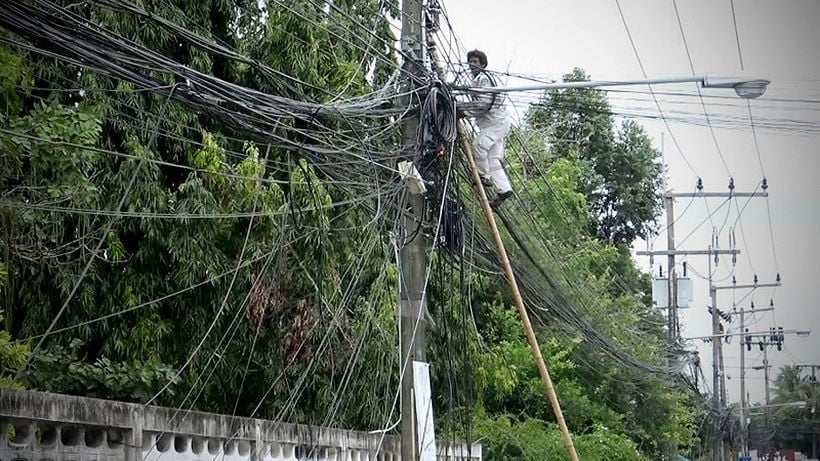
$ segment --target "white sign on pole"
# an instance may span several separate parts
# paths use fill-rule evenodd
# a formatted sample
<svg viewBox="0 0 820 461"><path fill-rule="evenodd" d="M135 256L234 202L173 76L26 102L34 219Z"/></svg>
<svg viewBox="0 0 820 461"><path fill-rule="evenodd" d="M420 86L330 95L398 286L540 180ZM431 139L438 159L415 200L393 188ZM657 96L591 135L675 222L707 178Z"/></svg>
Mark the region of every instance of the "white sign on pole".
<svg viewBox="0 0 820 461"><path fill-rule="evenodd" d="M436 447L434 425L429 368L429 364L424 362L413 361L415 406L417 418L417 430L419 450L419 461L436 461Z"/></svg>

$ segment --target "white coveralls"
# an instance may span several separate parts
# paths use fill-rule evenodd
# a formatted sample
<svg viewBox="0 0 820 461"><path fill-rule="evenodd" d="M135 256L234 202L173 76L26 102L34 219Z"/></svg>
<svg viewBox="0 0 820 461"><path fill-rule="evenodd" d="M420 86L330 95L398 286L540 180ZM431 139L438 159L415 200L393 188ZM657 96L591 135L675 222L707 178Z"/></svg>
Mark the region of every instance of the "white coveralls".
<svg viewBox="0 0 820 461"><path fill-rule="evenodd" d="M492 102L491 110L484 112L468 113L473 116L480 133L474 141L473 149L477 168L482 177L489 178L499 194L513 190L510 181L502 166L505 149L505 137L510 128L510 122L504 102L505 95L484 93L474 98L481 101ZM495 86L489 75L482 71L473 77L471 83L471 87L490 87Z"/></svg>

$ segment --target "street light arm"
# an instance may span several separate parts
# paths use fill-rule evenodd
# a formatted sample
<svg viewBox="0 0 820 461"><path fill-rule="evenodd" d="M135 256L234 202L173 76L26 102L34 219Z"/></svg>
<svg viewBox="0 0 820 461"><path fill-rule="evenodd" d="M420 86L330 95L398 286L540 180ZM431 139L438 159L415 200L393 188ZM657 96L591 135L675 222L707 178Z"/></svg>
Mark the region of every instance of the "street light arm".
<svg viewBox="0 0 820 461"><path fill-rule="evenodd" d="M701 76L699 77L682 77L636 80L613 81L605 80L575 81L565 82L558 82L519 86L497 87L487 87L475 88L462 86L458 87L454 87L454 90L467 90L471 92L484 93L500 93L520 91L533 91L553 89L574 89L593 88L615 86L621 86L655 84L687 83L692 82L699 83L703 83L706 77Z"/></svg>
<svg viewBox="0 0 820 461"><path fill-rule="evenodd" d="M666 78L616 81L603 80L547 83L532 85L500 87L489 87L475 88L463 86L457 86L452 89L456 91L463 91L475 93L503 93L525 91L540 91L552 89L575 89L638 85L689 83L700 83L703 88L733 88L741 98L751 99L759 97L764 93L770 81L765 79L752 79L702 76L690 76Z"/></svg>

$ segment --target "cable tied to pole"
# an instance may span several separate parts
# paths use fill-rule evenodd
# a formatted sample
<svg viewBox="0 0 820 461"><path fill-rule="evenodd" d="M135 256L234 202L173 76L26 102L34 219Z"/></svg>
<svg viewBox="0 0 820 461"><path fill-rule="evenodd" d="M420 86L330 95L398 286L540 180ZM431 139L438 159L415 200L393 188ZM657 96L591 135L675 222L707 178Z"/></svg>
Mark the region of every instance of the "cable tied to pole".
<svg viewBox="0 0 820 461"><path fill-rule="evenodd" d="M457 132L455 103L449 92L442 88L441 82L435 81L431 85L422 107L424 116L427 120L434 134L441 143L449 144L455 141Z"/></svg>

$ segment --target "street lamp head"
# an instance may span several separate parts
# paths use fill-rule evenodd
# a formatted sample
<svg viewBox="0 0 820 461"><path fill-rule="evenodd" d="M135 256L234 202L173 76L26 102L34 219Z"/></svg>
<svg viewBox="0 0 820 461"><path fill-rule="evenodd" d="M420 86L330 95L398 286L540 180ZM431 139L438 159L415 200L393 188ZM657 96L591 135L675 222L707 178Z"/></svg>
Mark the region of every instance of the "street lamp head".
<svg viewBox="0 0 820 461"><path fill-rule="evenodd" d="M702 79L702 86L705 88L730 88L734 89L738 96L745 99L753 99L759 97L764 94L770 81L766 79L721 78L716 78L707 76Z"/></svg>
<svg viewBox="0 0 820 461"><path fill-rule="evenodd" d="M750 81L737 84L734 88L738 96L745 99L754 99L764 94L770 81L761 79Z"/></svg>
<svg viewBox="0 0 820 461"><path fill-rule="evenodd" d="M809 336L811 332L812 331L808 330L806 331L798 331L795 333L799 336L798 337L804 338Z"/></svg>

